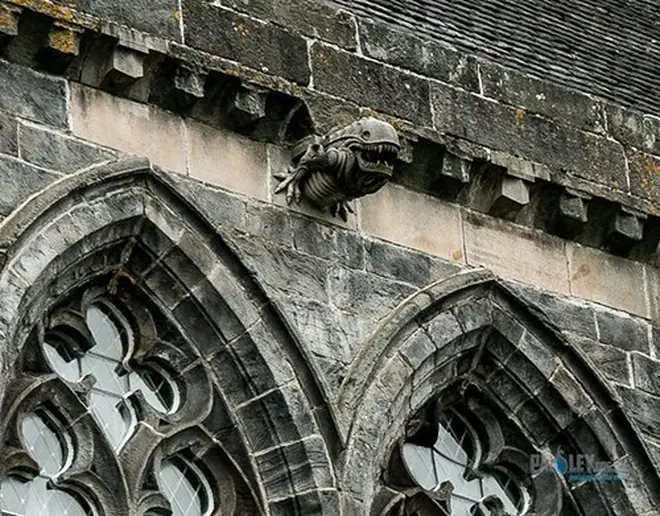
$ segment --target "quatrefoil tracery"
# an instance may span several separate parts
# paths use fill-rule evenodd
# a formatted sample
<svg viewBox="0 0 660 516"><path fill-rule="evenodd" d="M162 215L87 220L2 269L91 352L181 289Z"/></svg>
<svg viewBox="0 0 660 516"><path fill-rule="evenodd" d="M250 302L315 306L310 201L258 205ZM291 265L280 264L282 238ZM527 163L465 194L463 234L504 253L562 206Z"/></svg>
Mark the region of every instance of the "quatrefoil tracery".
<svg viewBox="0 0 660 516"><path fill-rule="evenodd" d="M86 310L84 322L89 333L88 342L79 343L75 348L87 350L75 356L71 341L63 330L47 332L44 339L44 352L55 372L63 379L75 383L80 382L90 376L95 380L89 388L89 406L107 437L115 449L119 450L130 435L138 420L135 404L135 393L140 392L146 401L157 411L164 414L174 412L179 402L178 388L163 373L149 368L139 372L129 370L125 358L134 347L134 337L129 325L123 322L121 313L108 302L98 301Z"/></svg>

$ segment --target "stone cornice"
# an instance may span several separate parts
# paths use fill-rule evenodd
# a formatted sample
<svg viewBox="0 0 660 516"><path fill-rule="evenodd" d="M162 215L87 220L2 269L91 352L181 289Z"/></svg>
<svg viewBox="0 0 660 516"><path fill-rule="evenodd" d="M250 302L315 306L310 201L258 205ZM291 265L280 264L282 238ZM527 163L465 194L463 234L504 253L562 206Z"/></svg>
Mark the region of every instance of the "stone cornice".
<svg viewBox="0 0 660 516"><path fill-rule="evenodd" d="M464 55L447 48L315 2L216 2L159 0L149 14L129 2L117 9L95 7L84 13L74 1L3 0L0 4L0 40L5 58L140 102L151 103L262 140L283 143L353 121L362 114L376 115L392 123L403 136L406 147L394 179L405 186L494 215L657 266L660 225L660 120Z"/></svg>

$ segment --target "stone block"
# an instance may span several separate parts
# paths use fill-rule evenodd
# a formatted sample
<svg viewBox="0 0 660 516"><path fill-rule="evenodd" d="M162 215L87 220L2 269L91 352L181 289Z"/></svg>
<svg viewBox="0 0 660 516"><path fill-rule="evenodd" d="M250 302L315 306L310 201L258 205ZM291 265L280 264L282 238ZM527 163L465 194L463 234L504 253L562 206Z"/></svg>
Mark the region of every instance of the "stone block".
<svg viewBox="0 0 660 516"><path fill-rule="evenodd" d="M362 231L367 234L387 241L434 255L450 262L461 264L465 262L461 226L461 217L458 209L433 198L393 184L389 184L375 194L360 199L360 220Z"/></svg>
<svg viewBox="0 0 660 516"><path fill-rule="evenodd" d="M189 154L189 175L193 178L262 200L266 200L268 196L268 187L266 149L264 144L254 142L231 133L223 131L192 121L188 121L186 135L187 147Z"/></svg>
<svg viewBox="0 0 660 516"><path fill-rule="evenodd" d="M303 85L308 85L310 74L308 63L307 44L303 37L274 25L241 15L202 0L182 0L186 45L235 61L259 71L282 77Z"/></svg>
<svg viewBox="0 0 660 516"><path fill-rule="evenodd" d="M566 171L591 181L623 190L627 189L627 171L623 149L619 143L527 112L522 109L517 109L447 86L434 83L430 92L434 109L434 126L441 131L468 139L496 150L504 151L547 166L556 171Z"/></svg>
<svg viewBox="0 0 660 516"><path fill-rule="evenodd" d="M465 217L464 226L466 257L468 265L487 267L503 278L516 280L535 285L539 288L565 294L569 292L564 243L560 239L499 220L473 213Z"/></svg>
<svg viewBox="0 0 660 516"><path fill-rule="evenodd" d="M630 175L630 190L633 194L652 201L656 203L657 209L655 215L660 215L660 204L658 204L660 197L660 158L640 152L634 152L630 151L628 155L628 160Z"/></svg>
<svg viewBox="0 0 660 516"><path fill-rule="evenodd" d="M259 470L265 473L262 480L268 499L282 499L295 494L291 491L294 485L297 492L302 492L330 487L334 483L330 473L332 469L321 437L317 436L270 450L255 457Z"/></svg>
<svg viewBox="0 0 660 516"><path fill-rule="evenodd" d="M649 352L648 323L642 320L631 317L626 314L616 313L612 311L607 311L595 310L600 340L604 344L608 344L626 351L637 351L648 354Z"/></svg>
<svg viewBox="0 0 660 516"><path fill-rule="evenodd" d="M354 16L346 10L341 10L331 5L310 0L298 0L294 2L287 0L223 0L222 4L230 8L287 28L315 39L320 39L332 43L353 51L356 47L356 26Z"/></svg>
<svg viewBox="0 0 660 516"><path fill-rule="evenodd" d="M642 390L652 395L660 396L660 362L652 359L645 355L637 353L632 353L631 356L634 378L634 387Z"/></svg>
<svg viewBox="0 0 660 516"><path fill-rule="evenodd" d="M311 48L311 62L314 87L319 90L398 117L403 118L424 126L431 126L431 113L429 99L429 83L418 77L379 63L367 60L356 55L336 49L327 45L316 43Z"/></svg>
<svg viewBox="0 0 660 516"><path fill-rule="evenodd" d="M52 3L68 7L73 7L81 11L97 16L101 19L129 26L135 29L172 40L181 41L179 0L134 0L130 2L118 2L111 0L52 0Z"/></svg>
<svg viewBox="0 0 660 516"><path fill-rule="evenodd" d="M24 160L39 166L66 173L70 173L80 169L88 167L96 163L111 160L117 155L109 151L57 133L21 123L20 132L21 156Z"/></svg>
<svg viewBox="0 0 660 516"><path fill-rule="evenodd" d="M531 113L537 113L579 128L592 131L604 131L605 121L604 112L600 104L587 95L550 82L532 78L514 70L508 69L494 63L480 62L479 68L483 86L483 95L509 105L520 107Z"/></svg>
<svg viewBox="0 0 660 516"><path fill-rule="evenodd" d="M624 387L617 387L616 391L621 400L621 406L623 411L641 434L642 439L646 436L651 437L656 440L660 439L660 397L653 396L639 389L628 388Z"/></svg>
<svg viewBox="0 0 660 516"><path fill-rule="evenodd" d="M432 259L427 255L379 241L370 240L365 242L365 250L367 261L367 270L374 273L416 285L424 286L431 282L431 275Z"/></svg>
<svg viewBox="0 0 660 516"><path fill-rule="evenodd" d="M0 196L0 215L5 216L9 215L17 206L31 195L47 186L60 177L59 175L35 168L23 162L0 156L0 176L2 179L2 196Z"/></svg>
<svg viewBox="0 0 660 516"><path fill-rule="evenodd" d="M650 318L652 323L657 329L660 328L660 268L646 264L645 267L645 277L646 289L649 302ZM660 344L660 340L658 340L658 344Z"/></svg>
<svg viewBox="0 0 660 516"><path fill-rule="evenodd" d="M514 282L504 282L507 289L511 291L517 299L542 320L546 323L565 332L571 332L593 338L597 336L594 313L592 309L579 301L557 296L540 290L534 287L527 286Z"/></svg>
<svg viewBox="0 0 660 516"><path fill-rule="evenodd" d="M403 344L400 352L414 370L417 370L421 364L436 352L436 346L424 329L419 329L412 334Z"/></svg>
<svg viewBox="0 0 660 516"><path fill-rule="evenodd" d="M183 123L179 117L154 107L123 99L83 86L71 84L71 108L72 130L74 135L123 152L149 158L153 163L169 170L186 174L186 158Z"/></svg>
<svg viewBox="0 0 660 516"><path fill-rule="evenodd" d="M338 267L334 267L329 274L329 283L332 302L338 308L352 312L358 311L369 314L372 319L384 316L415 290L411 285L386 279L369 273Z"/></svg>
<svg viewBox="0 0 660 516"><path fill-rule="evenodd" d="M605 103L605 111L607 118L608 132L611 136L625 144L651 153L660 154L660 118L637 111L618 105L610 103Z"/></svg>
<svg viewBox="0 0 660 516"><path fill-rule="evenodd" d="M17 120L0 112L0 153L9 155L16 156L18 151L18 140L17 142L18 127Z"/></svg>
<svg viewBox="0 0 660 516"><path fill-rule="evenodd" d="M648 316L649 309L646 298L644 274L644 268L642 264L604 253L595 249L580 246L569 242L567 251L570 280L570 293L575 296L602 304L644 317Z"/></svg>
<svg viewBox="0 0 660 516"><path fill-rule="evenodd" d="M240 406L236 411L237 418L253 452L257 452L276 446L281 443L290 443L315 433L315 425L305 395L298 387L289 386L271 392Z"/></svg>
<svg viewBox="0 0 660 516"><path fill-rule="evenodd" d="M364 269L365 265L365 241L360 235L350 231L338 230L335 233L336 242L335 255L335 260L340 264L346 267L354 269Z"/></svg>
<svg viewBox="0 0 660 516"><path fill-rule="evenodd" d="M438 314L425 325L425 329L437 349L441 350L444 346L463 334L463 330L457 319L452 312L449 311ZM447 354L443 352L444 358L450 358Z"/></svg>
<svg viewBox="0 0 660 516"><path fill-rule="evenodd" d="M214 228L221 228L227 230L246 231L246 202L238 196L231 195L211 185L205 184L198 181L184 177L178 174L171 174L169 178L170 183L205 220Z"/></svg>
<svg viewBox="0 0 660 516"><path fill-rule="evenodd" d="M66 128L68 124L66 84L64 80L47 76L19 65L0 60L0 110L36 122L59 128ZM29 96L25 93L29 91Z"/></svg>
<svg viewBox="0 0 660 516"><path fill-rule="evenodd" d="M332 259L335 253L336 242L335 229L331 226L320 223L309 218L289 215L291 221L293 232L293 243L296 250L307 254L311 254L324 259Z"/></svg>
<svg viewBox="0 0 660 516"><path fill-rule="evenodd" d="M422 39L408 31L398 30L394 27L373 21L369 19L359 19L358 26L362 50L365 55L379 61L387 63L445 82L454 84L470 91L479 92L479 80L476 59L428 40Z"/></svg>

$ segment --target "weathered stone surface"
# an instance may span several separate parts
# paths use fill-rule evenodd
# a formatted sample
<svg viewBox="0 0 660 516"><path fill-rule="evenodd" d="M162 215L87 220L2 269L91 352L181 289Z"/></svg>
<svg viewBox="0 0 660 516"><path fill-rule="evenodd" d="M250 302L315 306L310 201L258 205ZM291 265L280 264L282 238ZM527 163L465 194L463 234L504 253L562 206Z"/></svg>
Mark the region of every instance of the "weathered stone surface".
<svg viewBox="0 0 660 516"><path fill-rule="evenodd" d="M274 502L270 506L270 514L273 516L287 516L294 514L298 511L302 514L339 514L340 510L337 491L333 490L325 490L327 491L311 492ZM359 513L352 513L351 516L356 515Z"/></svg>
<svg viewBox="0 0 660 516"><path fill-rule="evenodd" d="M117 155L109 151L57 133L22 124L20 128L21 156L24 160L46 168L62 172L69 173L88 167L96 163L111 160Z"/></svg>
<svg viewBox="0 0 660 516"><path fill-rule="evenodd" d="M596 310L596 317L601 343L612 345L626 351L638 351L649 354L648 328L648 324L642 320L628 316L627 314L620 314L610 311L604 311Z"/></svg>
<svg viewBox="0 0 660 516"><path fill-rule="evenodd" d="M604 253L591 248L584 247L569 243L567 248L571 295L586 299L642 316L647 316L648 310L645 288L644 273L644 268L642 264ZM608 278L607 282L602 280Z"/></svg>
<svg viewBox="0 0 660 516"><path fill-rule="evenodd" d="M335 258L337 262L346 267L354 269L363 269L365 266L365 253L364 240L361 236L349 231L336 230L336 239Z"/></svg>
<svg viewBox="0 0 660 516"><path fill-rule="evenodd" d="M294 2L287 0L223 0L222 4L235 10L247 13L255 17L272 22L308 36L333 43L353 51L356 46L356 28L354 16L347 11L338 9L327 4L316 2L312 0L302 0Z"/></svg>
<svg viewBox="0 0 660 516"><path fill-rule="evenodd" d="M0 112L0 153L16 156L18 149L17 134L17 120L6 115Z"/></svg>
<svg viewBox="0 0 660 516"><path fill-rule="evenodd" d="M252 141L230 132L217 130L209 126L187 120L185 135L189 158L188 163L188 169L190 176L204 182L217 185L264 201L268 194L266 149L264 144Z"/></svg>
<svg viewBox="0 0 660 516"><path fill-rule="evenodd" d="M536 285L541 288L568 295L569 290L564 243L559 239L499 220L470 212L464 220L464 224L466 259L469 264L488 267L496 273L507 279L513 279Z"/></svg>
<svg viewBox="0 0 660 516"><path fill-rule="evenodd" d="M324 259L331 259L334 255L336 244L334 228L320 223L308 218L288 215L291 220L293 235L293 243L296 250L304 253L311 254Z"/></svg>
<svg viewBox="0 0 660 516"><path fill-rule="evenodd" d="M517 282L505 281L504 285L534 313L546 323L562 331L572 332L594 338L597 336L594 313L591 308L578 301L544 292L536 288L530 287Z"/></svg>
<svg viewBox="0 0 660 516"><path fill-rule="evenodd" d="M64 80L52 78L19 65L13 64L0 60L0 110L37 122L64 129L67 125L67 93ZM30 95L25 95L28 90Z"/></svg>
<svg viewBox="0 0 660 516"><path fill-rule="evenodd" d="M479 80L476 59L442 46L430 41L422 39L406 31L397 30L393 27L367 19L360 19L358 24L361 44L364 54L379 61L387 63L416 72L423 75L459 86L470 91L479 92Z"/></svg>
<svg viewBox="0 0 660 516"><path fill-rule="evenodd" d="M544 164L557 171L566 171L595 182L623 189L627 188L625 157L622 147L616 142L530 114L522 109L515 109L441 84L433 84L431 93L434 110L434 123L437 129L500 150Z"/></svg>
<svg viewBox="0 0 660 516"><path fill-rule="evenodd" d="M367 260L366 269L373 273L420 286L425 286L433 281L449 275L458 271L459 267L450 263L435 259L427 255L379 241L370 240L365 242L365 249Z"/></svg>
<svg viewBox="0 0 660 516"><path fill-rule="evenodd" d="M289 214L282 210L274 209L259 203L249 203L247 207L247 234L255 236L265 241L270 242L281 247L292 247L292 242L293 231L292 224L292 218Z"/></svg>
<svg viewBox="0 0 660 516"><path fill-rule="evenodd" d="M401 351L402 356L406 359L413 369L417 369L424 361L435 353L437 349L435 344L430 338L426 330L420 328L410 336L402 346Z"/></svg>
<svg viewBox="0 0 660 516"><path fill-rule="evenodd" d="M654 214L660 216L660 158L639 152L629 152L628 159L630 174L630 189L633 194L650 200L654 202L656 207Z"/></svg>
<svg viewBox="0 0 660 516"><path fill-rule="evenodd" d="M653 153L660 154L660 119L651 115L646 115L634 110L610 103L605 103L605 110L607 118L608 129L608 133L621 142L645 151Z"/></svg>
<svg viewBox="0 0 660 516"><path fill-rule="evenodd" d="M333 479L328 476L330 469L326 452L321 437L313 437L291 444L270 450L256 458L261 470L266 472L267 476L263 480L266 493L269 499L281 499L296 494L291 491L292 483L302 491L329 487L333 485Z"/></svg>
<svg viewBox="0 0 660 516"><path fill-rule="evenodd" d="M628 354L618 348L601 344L597 341L577 334L568 334L568 342L586 359L588 363L593 363L595 370L612 380L623 385L631 385L631 381L628 360Z"/></svg>
<svg viewBox="0 0 660 516"><path fill-rule="evenodd" d="M310 74L307 55L307 44L301 36L265 22L259 22L201 0L183 0L183 7L186 43L191 46L225 58L231 59L262 72L280 76L300 84L308 84Z"/></svg>
<svg viewBox="0 0 660 516"><path fill-rule="evenodd" d="M634 378L634 386L648 393L656 396L660 395L660 362L652 359L645 355L637 353L632 353L631 356Z"/></svg>
<svg viewBox="0 0 660 516"><path fill-rule="evenodd" d="M431 114L429 100L429 86L427 82L417 77L346 52L341 51L326 45L315 43L311 49L311 57L314 87L321 91L346 98L360 104L427 126L431 125Z"/></svg>
<svg viewBox="0 0 660 516"><path fill-rule="evenodd" d="M92 14L106 20L112 21L132 27L142 31L179 41L181 40L181 33L179 23L180 14L178 0L136 0L129 2L118 2L111 0L52 0L52 3L65 6L73 7L84 12Z"/></svg>
<svg viewBox="0 0 660 516"><path fill-rule="evenodd" d="M492 63L480 62L479 69L484 91L483 95L505 103L522 108L529 112L542 114L556 120L582 129L594 131L604 131L605 122L602 107L589 96L549 82L531 78L521 73Z"/></svg>
<svg viewBox="0 0 660 516"><path fill-rule="evenodd" d="M130 101L90 88L73 84L71 88L71 109L72 131L78 137L131 154L150 158L154 163L166 169L185 174L187 170L183 122L181 118L152 106Z"/></svg>
<svg viewBox="0 0 660 516"><path fill-rule="evenodd" d="M388 184L375 195L367 196L360 200L361 206L360 214L362 230L369 235L424 252L454 263L464 263L463 238L459 210L438 200L396 185Z"/></svg>
<svg viewBox="0 0 660 516"><path fill-rule="evenodd" d="M660 438L660 397L652 396L640 390L622 387L618 387L617 392L621 399L623 410L633 421L642 434L649 436L656 439Z"/></svg>
<svg viewBox="0 0 660 516"><path fill-rule="evenodd" d="M371 318L377 317L378 313L382 316L391 310L401 301L415 290L411 285L386 279L376 275L339 267L335 267L330 271L329 282L333 304L339 308L349 311L359 310L369 314Z"/></svg>
<svg viewBox="0 0 660 516"><path fill-rule="evenodd" d="M0 156L0 176L3 180L2 187L2 194L0 197L0 215L8 215L18 204L37 191L45 187L49 184L57 179L59 175L34 168L27 164L22 162Z"/></svg>

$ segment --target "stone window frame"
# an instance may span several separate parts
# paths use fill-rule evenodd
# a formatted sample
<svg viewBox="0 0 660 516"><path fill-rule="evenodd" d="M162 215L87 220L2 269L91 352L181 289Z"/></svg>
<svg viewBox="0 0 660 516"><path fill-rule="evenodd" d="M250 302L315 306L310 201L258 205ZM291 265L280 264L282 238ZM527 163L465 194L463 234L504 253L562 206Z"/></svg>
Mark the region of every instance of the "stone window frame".
<svg viewBox="0 0 660 516"><path fill-rule="evenodd" d="M80 171L62 179L31 198L0 225L0 335L7 344L0 355L0 366L9 372L0 378L0 394L3 398L3 413L8 413L21 403L20 357L38 319L68 293L100 276L110 275L114 284L129 283L148 293L161 310L171 315L175 325L199 354L200 368L207 360L214 390L204 422L207 433L236 471L237 494L257 501L256 514L268 510L271 515L340 514L340 498L332 460L340 438L319 374L282 315L276 303L269 299L222 235L222 229L207 211L199 211L193 183L151 166L147 160L130 158ZM184 370L180 357L171 356L175 369ZM125 509L111 514L128 514ZM225 194L210 192L222 199Z"/></svg>
<svg viewBox="0 0 660 516"><path fill-rule="evenodd" d="M371 516L401 515L420 491L391 484L388 471L393 453L406 434L407 423L431 400L440 395L451 397L461 394L465 385L473 385L509 420L514 421L530 446L548 464L559 454L592 454L626 472L626 481L609 483L607 489L596 488L592 482L568 484L562 475L550 474L543 468L531 476L532 515L547 516L560 515L563 506L567 511L613 507L621 514L643 514L654 510L658 503L659 475L634 425L619 405L615 394L573 348L559 330L548 325L491 272L484 269L474 269L460 272L422 289L399 306L370 337L351 366L342 384L338 402L342 417L349 421L346 428L348 442L343 467L348 485L355 486L356 510ZM388 407L384 414L377 407Z"/></svg>

